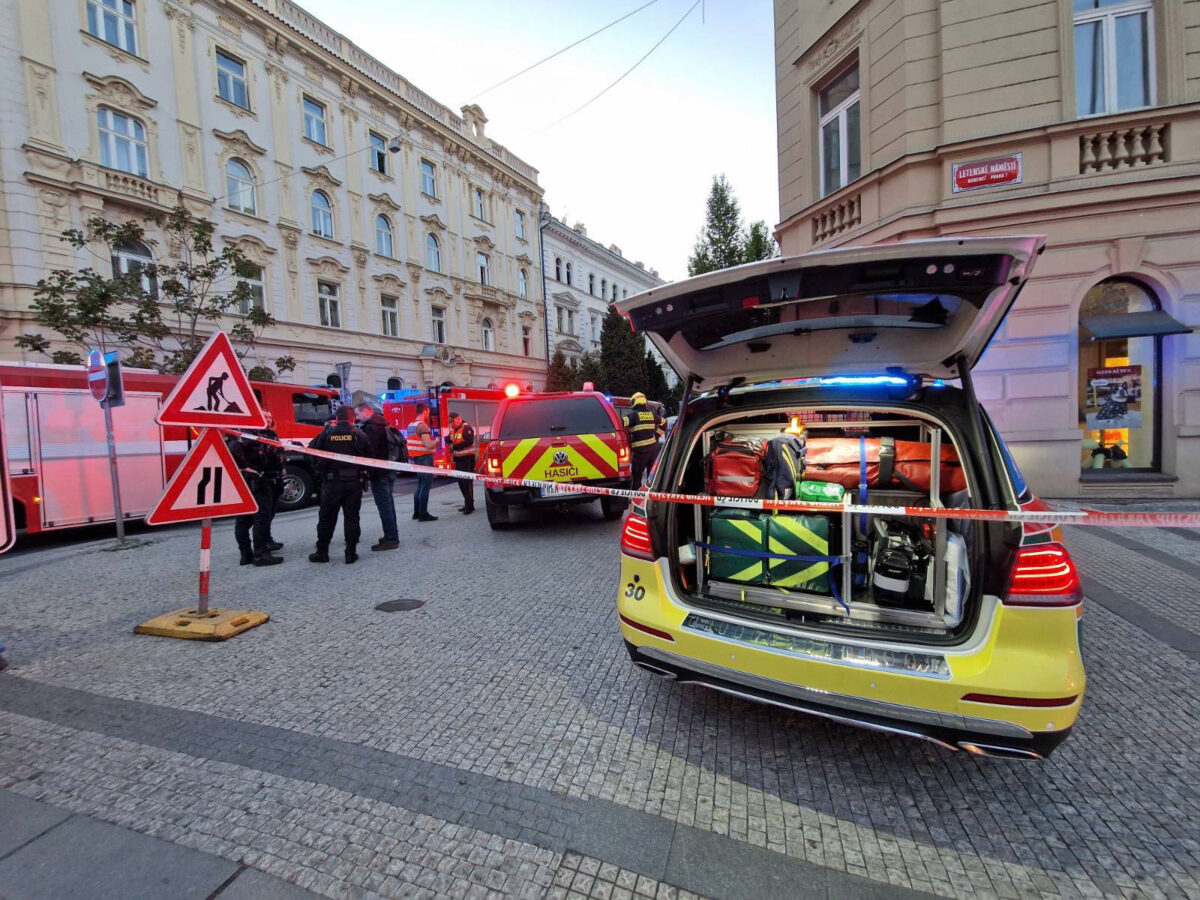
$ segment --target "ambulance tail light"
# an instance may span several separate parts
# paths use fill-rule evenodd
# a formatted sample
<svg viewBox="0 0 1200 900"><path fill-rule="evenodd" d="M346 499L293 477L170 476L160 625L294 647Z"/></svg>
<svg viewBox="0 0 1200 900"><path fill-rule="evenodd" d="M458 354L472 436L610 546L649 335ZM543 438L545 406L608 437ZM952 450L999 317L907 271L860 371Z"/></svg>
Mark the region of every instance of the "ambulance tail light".
<svg viewBox="0 0 1200 900"><path fill-rule="evenodd" d="M1014 606L1056 607L1077 605L1083 599L1080 579L1074 563L1065 547L1057 543L1043 543L1018 548L1008 594L1004 601L1005 605Z"/></svg>
<svg viewBox="0 0 1200 900"><path fill-rule="evenodd" d="M625 517L621 538L621 553L636 558L651 561L655 558L647 520L642 516L631 512Z"/></svg>

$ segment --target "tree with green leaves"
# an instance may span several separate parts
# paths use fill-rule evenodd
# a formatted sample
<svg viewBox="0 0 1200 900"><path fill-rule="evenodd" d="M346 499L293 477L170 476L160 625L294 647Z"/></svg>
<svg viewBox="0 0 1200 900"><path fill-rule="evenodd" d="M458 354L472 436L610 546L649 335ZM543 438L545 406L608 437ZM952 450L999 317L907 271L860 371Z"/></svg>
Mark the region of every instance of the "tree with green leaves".
<svg viewBox="0 0 1200 900"><path fill-rule="evenodd" d="M578 365L578 372L581 390L583 384L590 382L596 390L604 390L604 371L599 357L589 352L580 358Z"/></svg>
<svg viewBox="0 0 1200 900"><path fill-rule="evenodd" d="M571 390L575 377L563 351L559 348L555 350L548 365L545 388L547 392Z"/></svg>
<svg viewBox="0 0 1200 900"><path fill-rule="evenodd" d="M603 374L603 390L612 395L626 397L635 392L646 390L645 344L642 335L633 333L627 321L611 306L603 322L601 334L600 364Z"/></svg>
<svg viewBox="0 0 1200 900"><path fill-rule="evenodd" d="M739 204L727 179L722 175L714 176L706 207L706 220L688 262L688 275L693 276L749 262L772 258L778 255L778 248L764 220L754 221L747 230L743 228Z"/></svg>
<svg viewBox="0 0 1200 900"><path fill-rule="evenodd" d="M743 262L752 262L774 258L779 255L779 249L773 237L764 220L758 220L750 225L745 239L743 258Z"/></svg>
<svg viewBox="0 0 1200 900"><path fill-rule="evenodd" d="M688 264L688 275L696 275L737 265L744 261L745 238L742 225L740 207L732 188L724 174L714 176L706 206L706 221L698 237Z"/></svg>
<svg viewBox="0 0 1200 900"><path fill-rule="evenodd" d="M645 358L645 365L647 376L644 392L649 399L665 403L670 393L665 372L658 360L648 349Z"/></svg>
<svg viewBox="0 0 1200 900"><path fill-rule="evenodd" d="M67 229L61 238L79 251L98 243L106 245L114 262L110 276L89 266L77 270L57 269L37 283L32 308L36 321L73 349L53 349L52 339L40 333L19 334L14 341L19 349L47 355L54 363L81 365L88 350L118 351L127 365L155 369L164 374L180 374L190 365L212 331L224 324L241 360L251 353L263 330L275 324L274 317L255 304L250 285L242 279L258 275L260 270L236 247L215 248L213 223L178 207L165 217L152 217L164 232L168 245L178 248L176 261L133 267L123 273L115 262L119 248L143 242L147 232L140 221L113 222L98 216L90 218L83 229ZM296 366L292 356L276 358L275 369L284 374ZM277 372L261 364L250 371L272 381Z"/></svg>

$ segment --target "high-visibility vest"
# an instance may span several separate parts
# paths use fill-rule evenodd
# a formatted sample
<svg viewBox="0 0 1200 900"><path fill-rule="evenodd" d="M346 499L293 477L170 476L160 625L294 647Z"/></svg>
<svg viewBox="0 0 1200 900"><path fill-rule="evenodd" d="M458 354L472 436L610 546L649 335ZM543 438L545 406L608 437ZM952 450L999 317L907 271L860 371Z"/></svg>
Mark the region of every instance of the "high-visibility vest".
<svg viewBox="0 0 1200 900"><path fill-rule="evenodd" d="M431 454L433 451L427 447L421 437L416 431L420 421L414 421L407 427L406 436L406 446L409 457L423 456Z"/></svg>
<svg viewBox="0 0 1200 900"><path fill-rule="evenodd" d="M465 439L464 434L468 424L464 423L451 431L451 443L452 447ZM473 439L471 443L460 449L454 449L451 454L455 457L462 457L475 455L476 452Z"/></svg>
<svg viewBox="0 0 1200 900"><path fill-rule="evenodd" d="M657 418L654 412L645 407L635 407L625 416L626 432L630 441L630 447L634 450L655 445L657 441Z"/></svg>

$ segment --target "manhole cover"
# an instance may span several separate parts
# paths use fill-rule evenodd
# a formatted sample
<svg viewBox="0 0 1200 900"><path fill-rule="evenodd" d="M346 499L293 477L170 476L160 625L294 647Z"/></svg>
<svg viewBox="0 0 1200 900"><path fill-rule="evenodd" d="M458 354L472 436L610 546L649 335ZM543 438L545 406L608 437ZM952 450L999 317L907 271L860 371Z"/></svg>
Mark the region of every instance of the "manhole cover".
<svg viewBox="0 0 1200 900"><path fill-rule="evenodd" d="M385 612L410 611L415 610L424 605L424 601L412 599L398 599L383 602L377 605L374 609Z"/></svg>

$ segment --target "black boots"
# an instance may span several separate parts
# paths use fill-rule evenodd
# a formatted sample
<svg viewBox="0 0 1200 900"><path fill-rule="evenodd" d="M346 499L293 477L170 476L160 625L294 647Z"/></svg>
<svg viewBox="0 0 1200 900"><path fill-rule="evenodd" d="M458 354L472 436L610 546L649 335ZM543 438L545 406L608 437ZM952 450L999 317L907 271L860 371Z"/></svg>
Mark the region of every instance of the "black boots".
<svg viewBox="0 0 1200 900"><path fill-rule="evenodd" d="M346 564L354 564L358 559L358 555L355 547L351 546L346 548L344 556Z"/></svg>
<svg viewBox="0 0 1200 900"><path fill-rule="evenodd" d="M283 542L278 542L272 539L269 539L266 544L266 549L271 552L281 550L284 546Z"/></svg>
<svg viewBox="0 0 1200 900"><path fill-rule="evenodd" d="M246 565L254 563L255 559L254 554L250 548L240 548L240 565Z"/></svg>
<svg viewBox="0 0 1200 900"><path fill-rule="evenodd" d="M281 564L284 560L282 557L273 555L269 550L254 555L252 561L254 566L271 566Z"/></svg>
<svg viewBox="0 0 1200 900"><path fill-rule="evenodd" d="M328 553L328 548L322 548L318 547L315 552L311 553L308 558L310 562L319 563L328 563L330 560Z"/></svg>

